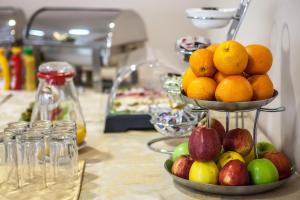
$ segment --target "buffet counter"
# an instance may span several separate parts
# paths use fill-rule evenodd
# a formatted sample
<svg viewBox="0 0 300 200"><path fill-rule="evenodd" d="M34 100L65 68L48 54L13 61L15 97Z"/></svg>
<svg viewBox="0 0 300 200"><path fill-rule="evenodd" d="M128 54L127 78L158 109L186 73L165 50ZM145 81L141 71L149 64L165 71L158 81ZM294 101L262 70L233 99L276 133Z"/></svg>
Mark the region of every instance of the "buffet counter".
<svg viewBox="0 0 300 200"><path fill-rule="evenodd" d="M172 179L163 167L164 161L168 158L166 154L161 154L150 151L146 145L149 140L162 136L154 131L130 131L124 134L104 134L104 129L105 113L107 97L106 95L96 93L89 90L87 90L80 93L80 100L87 126L87 131L86 146L79 151L80 159L86 161L86 165L80 198L83 200L97 199L102 200L109 200L128 199L133 200L137 199L150 200L165 200L216 199L286 199L284 200L300 199L300 178L296 175L284 186L273 191L257 195L241 197L224 196L200 193L183 187L173 182ZM14 92L10 99L0 106L0 125L4 126L7 122L19 120L20 115L28 106L30 102L34 101L34 93L22 92ZM249 119L247 119L245 125L251 131L253 122ZM260 130L258 140L267 140ZM2 99L5 94L1 93ZM232 124L235 121L231 120Z"/></svg>

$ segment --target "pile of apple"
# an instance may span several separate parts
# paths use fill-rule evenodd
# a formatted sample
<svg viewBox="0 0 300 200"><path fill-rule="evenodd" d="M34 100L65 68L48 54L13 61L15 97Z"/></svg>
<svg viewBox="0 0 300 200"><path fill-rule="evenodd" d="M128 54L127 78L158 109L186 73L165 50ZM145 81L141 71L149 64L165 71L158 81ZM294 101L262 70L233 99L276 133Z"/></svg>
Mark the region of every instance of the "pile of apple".
<svg viewBox="0 0 300 200"><path fill-rule="evenodd" d="M173 163L171 173L177 176L195 182L207 184L217 184L229 186L236 186L253 185L266 184L286 178L291 175L291 165L287 157L282 153L277 151L271 143L265 142L261 142L257 144L257 150L259 158L255 160L252 136L247 129L238 128L230 130L226 133L222 124L217 119L212 119L211 128L208 128L205 124L201 124L194 128L188 142L184 142L176 147L172 156Z"/></svg>

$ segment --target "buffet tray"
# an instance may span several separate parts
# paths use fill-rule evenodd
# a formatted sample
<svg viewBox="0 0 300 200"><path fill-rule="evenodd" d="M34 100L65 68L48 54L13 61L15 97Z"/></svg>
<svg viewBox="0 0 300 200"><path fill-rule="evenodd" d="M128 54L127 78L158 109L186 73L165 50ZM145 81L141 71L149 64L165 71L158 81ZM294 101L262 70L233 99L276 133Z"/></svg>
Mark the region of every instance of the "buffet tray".
<svg viewBox="0 0 300 200"><path fill-rule="evenodd" d="M121 115L108 115L106 118L105 124L105 128L104 132L107 133L114 133L125 132L131 130L154 130L153 126L150 122L151 116L147 114L123 114Z"/></svg>
<svg viewBox="0 0 300 200"><path fill-rule="evenodd" d="M173 162L170 160L166 160L164 164L164 166L166 170L176 183L197 191L203 192L210 193L225 195L251 195L269 191L277 188L288 182L288 180L295 174L295 170L296 169L292 168L291 176L282 180L275 182L267 184L258 185L238 186L227 186L208 184L203 184L190 181L176 176L171 173L171 169Z"/></svg>

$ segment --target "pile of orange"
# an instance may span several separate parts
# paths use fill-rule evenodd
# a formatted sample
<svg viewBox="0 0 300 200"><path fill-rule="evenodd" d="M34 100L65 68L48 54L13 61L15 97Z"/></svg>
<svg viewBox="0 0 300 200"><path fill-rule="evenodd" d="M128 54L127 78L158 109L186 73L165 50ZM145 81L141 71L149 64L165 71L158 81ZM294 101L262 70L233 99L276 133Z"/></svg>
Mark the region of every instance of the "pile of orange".
<svg viewBox="0 0 300 200"><path fill-rule="evenodd" d="M267 73L271 68L273 59L270 50L265 46L257 44L249 45L245 47L237 41L230 40L219 44L214 44L204 49L199 49L192 53L189 60L190 67L185 72L182 79L182 87L188 97L195 99L206 100L214 100L226 102L238 102L267 99L272 97L274 92L273 84Z"/></svg>

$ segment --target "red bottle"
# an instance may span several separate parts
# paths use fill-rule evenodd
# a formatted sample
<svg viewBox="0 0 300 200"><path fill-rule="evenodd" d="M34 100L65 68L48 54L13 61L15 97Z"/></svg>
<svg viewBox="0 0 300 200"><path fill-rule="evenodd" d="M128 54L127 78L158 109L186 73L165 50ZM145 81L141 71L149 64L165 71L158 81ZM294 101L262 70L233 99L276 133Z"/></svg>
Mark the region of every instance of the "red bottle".
<svg viewBox="0 0 300 200"><path fill-rule="evenodd" d="M13 76L11 80L12 81L11 86L12 89L15 90L21 90L22 88L22 67L23 69L22 65L21 48L17 47L13 47L11 51L12 51L11 61L12 71L12 76Z"/></svg>

